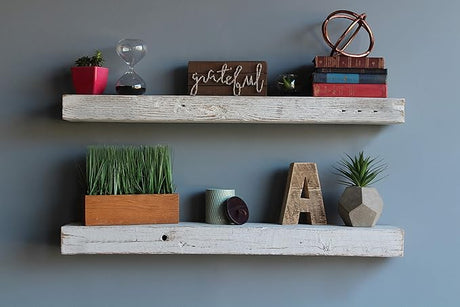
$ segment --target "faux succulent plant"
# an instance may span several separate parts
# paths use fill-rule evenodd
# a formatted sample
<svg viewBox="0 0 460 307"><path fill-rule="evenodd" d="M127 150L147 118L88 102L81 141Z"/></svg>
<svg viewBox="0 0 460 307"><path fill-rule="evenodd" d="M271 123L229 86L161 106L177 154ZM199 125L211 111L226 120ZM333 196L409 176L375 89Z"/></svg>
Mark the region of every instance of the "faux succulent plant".
<svg viewBox="0 0 460 307"><path fill-rule="evenodd" d="M76 60L75 62L75 66L82 67L93 66L97 66L99 67L103 65L104 59L101 51L97 50L93 56L92 57L86 56L81 57Z"/></svg>
<svg viewBox="0 0 460 307"><path fill-rule="evenodd" d="M382 179L382 173L386 170L387 166L382 159L373 158L369 156L365 156L362 151L353 157L347 154L334 168L337 172L336 174L340 176L339 183L346 185L353 186L365 187Z"/></svg>
<svg viewBox="0 0 460 307"><path fill-rule="evenodd" d="M283 74L278 77L277 81L277 85L278 89L282 92L294 92L296 89L296 85L297 75L293 74Z"/></svg>

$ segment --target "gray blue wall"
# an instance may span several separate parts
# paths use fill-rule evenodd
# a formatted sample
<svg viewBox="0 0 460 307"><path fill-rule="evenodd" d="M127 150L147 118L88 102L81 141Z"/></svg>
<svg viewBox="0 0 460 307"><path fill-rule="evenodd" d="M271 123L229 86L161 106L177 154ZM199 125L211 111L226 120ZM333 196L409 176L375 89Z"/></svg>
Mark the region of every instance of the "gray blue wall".
<svg viewBox="0 0 460 307"><path fill-rule="evenodd" d="M452 306L458 303L460 242L457 224L459 213L460 102L458 95L460 65L456 60L460 45L458 12L460 5L454 1L379 0L329 1L197 0L31 1L1 1L0 20L0 206L0 306L124 306L128 305L191 306ZM380 223L401 226L406 230L406 254L404 258L383 259L309 257L177 256L59 256L59 226L81 218L80 192L76 165L83 159L86 144L170 144L174 150L174 176L181 198L181 221L202 220L202 192L209 186L234 187L250 206L252 222L273 222L278 215L288 166L291 161L312 161L318 164L330 223L340 223L336 211L337 200L343 189L331 173L331 165L345 153L355 153L362 150L382 156L389 164L389 177L376 184L386 203ZM105 53L110 73L108 93L114 93L114 82L126 69L114 52L114 45L120 38L139 37L147 41L149 53L136 69L148 84L147 94L183 94L186 64L190 60L267 60L271 81L280 73L300 69L310 69L313 56L329 52L321 38L320 24L335 9L349 9L366 13L376 38L374 56L384 56L389 70L389 96L407 98L406 124L386 127L316 125L179 125L71 123L60 120L61 94L72 92L69 69L76 58L100 48ZM366 40L359 40L360 47L366 47Z"/></svg>

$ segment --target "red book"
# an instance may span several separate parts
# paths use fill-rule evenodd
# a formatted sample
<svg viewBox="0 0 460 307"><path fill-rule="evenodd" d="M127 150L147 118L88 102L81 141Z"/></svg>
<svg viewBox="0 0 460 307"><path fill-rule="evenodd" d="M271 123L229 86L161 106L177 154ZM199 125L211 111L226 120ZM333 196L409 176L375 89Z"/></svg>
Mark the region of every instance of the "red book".
<svg viewBox="0 0 460 307"><path fill-rule="evenodd" d="M314 59L315 68L360 68L383 69L384 67L384 57L365 57L357 58L345 56L316 56Z"/></svg>
<svg viewBox="0 0 460 307"><path fill-rule="evenodd" d="M313 83L313 96L318 97L363 97L386 98L387 96L387 84L344 84L322 83Z"/></svg>

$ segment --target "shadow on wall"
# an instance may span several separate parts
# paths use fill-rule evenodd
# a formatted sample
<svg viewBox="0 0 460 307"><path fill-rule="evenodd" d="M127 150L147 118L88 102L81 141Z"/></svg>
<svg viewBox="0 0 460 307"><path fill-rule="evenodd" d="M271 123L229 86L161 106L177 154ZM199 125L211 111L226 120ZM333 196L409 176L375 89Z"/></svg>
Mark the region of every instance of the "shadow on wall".
<svg viewBox="0 0 460 307"><path fill-rule="evenodd" d="M26 186L31 186L28 190L22 189L22 195L16 200L21 202L27 200L27 209L21 210L10 209L13 213L9 218L12 225L19 225L17 221L28 225L27 229L21 229L10 234L15 237L15 243L26 246L33 246L43 248L48 248L51 246L60 246L60 226L77 221L81 221L83 217L83 197L84 193L81 181L78 175L77 164L82 165L80 161L66 159L54 164L48 164L45 160L51 158L44 155L37 154L35 150L30 150L25 154L30 156L34 163L40 163L41 167L32 173L23 175L21 181ZM29 167L29 162L25 162L25 167Z"/></svg>
<svg viewBox="0 0 460 307"><path fill-rule="evenodd" d="M54 75L51 76L50 82L41 82L47 86L51 87L45 92L49 93L53 93L53 97L47 97L49 100L49 104L43 109L34 111L34 114L30 114L30 117L35 118L45 118L62 119L62 95L69 93L74 93L74 89L73 89L71 73L70 69L71 65L67 67L63 66L62 68L55 70Z"/></svg>
<svg viewBox="0 0 460 307"><path fill-rule="evenodd" d="M180 211L181 221L200 222L205 222L205 192L199 192L197 193L193 193L186 199L187 206L181 206Z"/></svg>
<svg viewBox="0 0 460 307"><path fill-rule="evenodd" d="M285 188L288 173L286 169L281 169L274 172L269 181L267 191L268 192L260 194L265 196L262 199L263 208L257 208L263 213L259 220L251 220L251 209L251 204L248 204L250 211L250 218L249 222L266 223L271 223L278 224L279 222L280 211L284 195L284 186ZM205 222L205 192L198 192L190 195L185 200L186 206L181 206L180 211L181 217L181 221L200 222Z"/></svg>
<svg viewBox="0 0 460 307"><path fill-rule="evenodd" d="M56 182L59 182L59 188L55 190L55 194L52 202L49 208L50 212L46 215L49 220L41 222L48 226L48 229L45 243L55 246L60 246L60 226L79 221L83 221L84 215L84 199L85 191L84 174L85 164L83 159L79 160L73 160L60 164L60 168L54 172L56 175Z"/></svg>
<svg viewBox="0 0 460 307"><path fill-rule="evenodd" d="M175 95L188 95L188 86L187 88L188 80L188 67L186 66L182 66L175 68L172 73L173 87L173 91Z"/></svg>
<svg viewBox="0 0 460 307"><path fill-rule="evenodd" d="M281 209L283 201L285 188L287 179L288 171L287 169L279 169L274 171L268 183L268 192L263 194L267 197L262 201L265 207L261 222L266 223L273 223L278 224L280 220Z"/></svg>
<svg viewBox="0 0 460 307"><path fill-rule="evenodd" d="M48 271L45 284L59 292L62 274L79 276L79 282L83 287L94 288L100 287L102 277L110 289L119 287L121 279L127 284L142 280L147 284L151 284L148 293L155 289L157 295L169 290L173 284L175 289L189 289L193 292L202 293L204 285L207 292L206 299L209 300L214 293L218 296L222 289L231 289L237 293L259 292L263 289L280 289L264 294L264 299L282 300L285 294L298 292L304 295L324 295L322 303L345 301L355 294L369 278L373 278L386 266L397 260L381 258L341 257L252 256L202 255L94 255L60 256L57 247L48 247L37 252L37 247L29 246L30 252L26 249L15 259L9 260L14 264L17 260L21 265L20 270L28 272L41 272L45 267ZM37 287L36 280L30 279L31 286ZM81 269L85 267L85 274L81 275ZM338 291L330 292L331 287ZM159 275L168 277L159 279ZM305 288L306 283L312 284Z"/></svg>

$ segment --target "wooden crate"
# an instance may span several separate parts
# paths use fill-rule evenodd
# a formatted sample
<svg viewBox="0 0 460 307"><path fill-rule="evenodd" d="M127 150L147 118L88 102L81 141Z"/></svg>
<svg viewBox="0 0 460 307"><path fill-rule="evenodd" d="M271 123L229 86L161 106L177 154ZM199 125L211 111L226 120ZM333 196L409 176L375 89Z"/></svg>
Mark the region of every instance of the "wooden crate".
<svg viewBox="0 0 460 307"><path fill-rule="evenodd" d="M85 225L89 226L102 225L125 225L148 224L177 224L179 221L179 194L138 194L134 195L85 195Z"/></svg>

